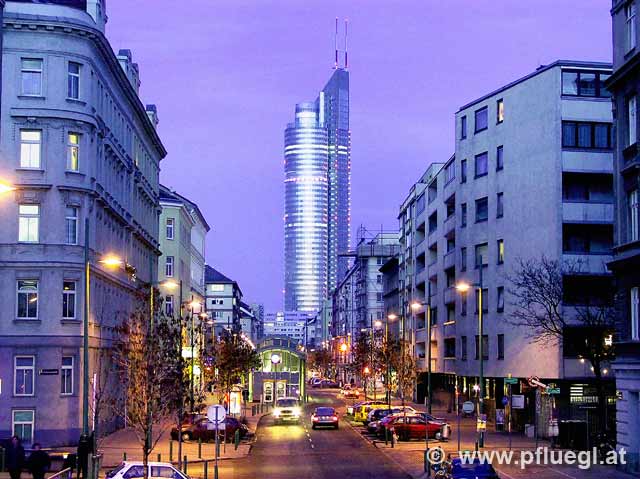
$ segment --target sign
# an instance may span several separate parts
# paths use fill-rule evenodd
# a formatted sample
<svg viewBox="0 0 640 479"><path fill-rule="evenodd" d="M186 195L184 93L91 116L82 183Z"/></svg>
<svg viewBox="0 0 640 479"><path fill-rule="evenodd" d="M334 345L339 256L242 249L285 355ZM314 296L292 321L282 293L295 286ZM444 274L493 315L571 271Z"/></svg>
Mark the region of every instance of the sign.
<svg viewBox="0 0 640 479"><path fill-rule="evenodd" d="M547 388L545 392L550 395L560 394L560 388Z"/></svg>
<svg viewBox="0 0 640 479"><path fill-rule="evenodd" d="M518 378L505 378L504 381L504 383L508 385L509 384L514 385L518 384L519 381Z"/></svg>
<svg viewBox="0 0 640 479"><path fill-rule="evenodd" d="M524 409L525 406L524 395L513 395L511 400L511 404L512 408L517 409Z"/></svg>
<svg viewBox="0 0 640 479"><path fill-rule="evenodd" d="M471 414L474 412L475 408L475 407L474 403L470 401L467 401L463 403L462 408L463 412L467 414Z"/></svg>
<svg viewBox="0 0 640 479"><path fill-rule="evenodd" d="M57 369L40 369L39 372L40 375L57 375L59 374L59 370Z"/></svg>
<svg viewBox="0 0 640 479"><path fill-rule="evenodd" d="M486 424L487 418L486 414L479 414L477 420L477 431L486 431Z"/></svg>
<svg viewBox="0 0 640 479"><path fill-rule="evenodd" d="M226 412L225 408L221 405L212 405L207 408L207 417L212 423L219 424L223 422L226 416Z"/></svg>
<svg viewBox="0 0 640 479"><path fill-rule="evenodd" d="M496 425L504 425L505 412L504 409L496 409Z"/></svg>
<svg viewBox="0 0 640 479"><path fill-rule="evenodd" d="M506 406L509 402L509 401L508 397L504 396L503 395L502 402L501 400L502 404L502 405Z"/></svg>

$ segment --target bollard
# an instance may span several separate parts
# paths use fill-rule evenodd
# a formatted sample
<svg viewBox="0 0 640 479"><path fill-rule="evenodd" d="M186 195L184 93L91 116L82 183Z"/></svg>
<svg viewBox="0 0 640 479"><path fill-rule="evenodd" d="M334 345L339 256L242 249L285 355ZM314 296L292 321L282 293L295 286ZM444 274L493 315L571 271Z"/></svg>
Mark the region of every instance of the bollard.
<svg viewBox="0 0 640 479"><path fill-rule="evenodd" d="M200 437L198 440L198 458L201 459L202 457L202 441Z"/></svg>
<svg viewBox="0 0 640 479"><path fill-rule="evenodd" d="M158 453L157 456L157 462L162 462L161 457L161 453Z"/></svg>
<svg viewBox="0 0 640 479"><path fill-rule="evenodd" d="M385 428L385 445L388 445L388 439L389 429L387 428Z"/></svg>
<svg viewBox="0 0 640 479"><path fill-rule="evenodd" d="M237 450L239 446L240 440L240 431L238 430L236 430L234 434L234 446L235 450Z"/></svg>
<svg viewBox="0 0 640 479"><path fill-rule="evenodd" d="M125 450L123 453L123 461L126 462L127 460L127 454Z"/></svg>
<svg viewBox="0 0 640 479"><path fill-rule="evenodd" d="M208 461L204 461L204 479L208 479Z"/></svg>
<svg viewBox="0 0 640 479"><path fill-rule="evenodd" d="M170 440L169 443L169 462L173 462L173 440Z"/></svg>
<svg viewBox="0 0 640 479"><path fill-rule="evenodd" d="M183 464L183 471L185 475L188 473L187 468L188 463L187 462L187 455L184 455Z"/></svg>

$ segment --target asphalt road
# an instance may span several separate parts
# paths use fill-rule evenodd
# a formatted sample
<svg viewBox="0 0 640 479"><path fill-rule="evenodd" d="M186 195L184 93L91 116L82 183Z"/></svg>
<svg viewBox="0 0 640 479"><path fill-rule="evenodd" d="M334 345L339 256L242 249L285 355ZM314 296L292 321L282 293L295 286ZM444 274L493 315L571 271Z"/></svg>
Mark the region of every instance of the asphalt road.
<svg viewBox="0 0 640 479"><path fill-rule="evenodd" d="M257 429L257 440L249 456L243 459L226 461L219 478L250 479L258 478L275 479L351 479L364 479L368 478L385 479L405 479L409 477L398 465L385 454L367 442L345 422L341 421L339 429L311 429L310 416L316 405L330 405L336 407L342 415L345 411L345 403L336 397L335 392L313 391L312 401L306 406L302 424L274 425L271 415L262 418Z"/></svg>

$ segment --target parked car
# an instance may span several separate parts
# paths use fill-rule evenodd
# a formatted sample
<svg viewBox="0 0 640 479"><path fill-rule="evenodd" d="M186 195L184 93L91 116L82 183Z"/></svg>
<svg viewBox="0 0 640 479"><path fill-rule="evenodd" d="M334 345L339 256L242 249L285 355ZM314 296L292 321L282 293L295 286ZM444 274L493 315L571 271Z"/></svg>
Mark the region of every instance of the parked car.
<svg viewBox="0 0 640 479"><path fill-rule="evenodd" d="M417 415L409 415L399 414L384 423L383 428L390 431L394 431L397 436L400 440L424 439L427 432L430 438L440 437L442 433L443 425L435 422L426 421L421 417ZM384 429L381 433L384 434Z"/></svg>
<svg viewBox="0 0 640 479"><path fill-rule="evenodd" d="M115 468L105 474L107 479L132 479L143 478L145 470L142 461L125 461ZM148 462L149 471L148 478L175 479L189 479L189 477L174 467L171 463L161 462Z"/></svg>
<svg viewBox="0 0 640 479"><path fill-rule="evenodd" d="M360 393L357 388L354 387L348 384L341 389L340 393L345 399L349 398L353 398L358 399L360 394Z"/></svg>
<svg viewBox="0 0 640 479"><path fill-rule="evenodd" d="M274 423L277 424L288 421L293 422L300 422L301 412L300 404L298 399L293 397L285 397L277 400L273 412Z"/></svg>
<svg viewBox="0 0 640 479"><path fill-rule="evenodd" d="M311 416L312 425L312 429L316 429L316 427L329 426L338 429L339 427L339 418L335 408L331 407L317 407L314 412Z"/></svg>
<svg viewBox="0 0 640 479"><path fill-rule="evenodd" d="M390 409L386 408L382 408L372 409L369 413L365 424L370 432L376 432L377 430L378 422L383 418L391 414L401 413L405 410L409 414L415 414L416 410L409 406L404 406L404 410L402 406L394 407Z"/></svg>
<svg viewBox="0 0 640 479"><path fill-rule="evenodd" d="M240 431L240 437L244 438L248 432L247 426L241 423L238 419L228 415L221 424L217 426L206 418L199 418L194 421L188 420L183 423L181 427L180 434L184 441L196 440L209 441L215 441L216 431L218 431L219 437L224 437L226 432L226 437L228 441L232 441L236 431ZM171 431L170 435L173 440L178 440L179 435L178 430L175 426Z"/></svg>
<svg viewBox="0 0 640 479"><path fill-rule="evenodd" d="M380 408L385 408L389 406L385 403L375 402L369 402L369 404L363 404L359 406L354 409L354 419L357 421L366 422L369 412L373 409Z"/></svg>

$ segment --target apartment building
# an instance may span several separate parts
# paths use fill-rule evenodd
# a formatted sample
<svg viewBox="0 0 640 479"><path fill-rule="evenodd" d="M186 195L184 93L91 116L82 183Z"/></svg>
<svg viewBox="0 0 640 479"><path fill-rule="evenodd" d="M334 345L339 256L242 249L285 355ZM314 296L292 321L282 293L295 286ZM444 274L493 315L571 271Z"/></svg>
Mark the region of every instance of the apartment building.
<svg viewBox="0 0 640 479"><path fill-rule="evenodd" d="M38 441L49 446L76 445L82 430L82 376L87 367L92 385L109 365L109 346L113 327L127 318L134 309L142 307L137 297L157 280L160 160L167 154L155 129L158 120L156 107L143 105L138 95L140 71L128 49L115 54L105 35L106 7L104 0L85 2L51 1L7 1L4 10L0 177L15 186L17 191L0 197L0 299L0 315L5 319L0 326L0 437L16 434L27 444ZM90 250L89 364L83 364L83 312L85 307L84 246ZM113 415L103 410L100 431L107 431L116 425ZM108 255L119 257L122 267L110 269L100 261Z"/></svg>
<svg viewBox="0 0 640 479"><path fill-rule="evenodd" d="M580 264L579 274L564 274L563 283L565 306L582 303L585 294L608 296L612 291L612 279L606 268L613 242L612 119L609 96L603 84L611 73L611 65L591 62L557 61L463 106L456 114L455 155L441 166L431 167L416 186L400 215L404 256L400 258L401 278L404 282L404 303L419 302L423 307L405 314L411 315L416 354L421 371L417 391L423 393L429 352L436 388L446 393L439 398L452 404L456 386L463 399L476 397L479 371L477 293L460 294L454 286L460 282L478 285L482 273L484 377L487 409L491 414L505 393L504 378L510 375L521 380L516 389L530 395L525 379L534 375L561 386L560 415L577 417L587 415L583 406L596 400L589 364L579 358L573 346L581 333L567 329L563 344L537 344L531 341L529 330L509 324L511 310L508 276L515 273L519 260L548 258L565 264ZM427 304L430 304L431 338L427 337Z"/></svg>
<svg viewBox="0 0 640 479"><path fill-rule="evenodd" d="M224 331L239 332L241 329L240 319L241 313L240 307L242 299L242 292L237 282L229 278L219 271L208 265L205 266L205 275L206 291L205 296L206 312L210 321L213 322L213 328L217 337Z"/></svg>

